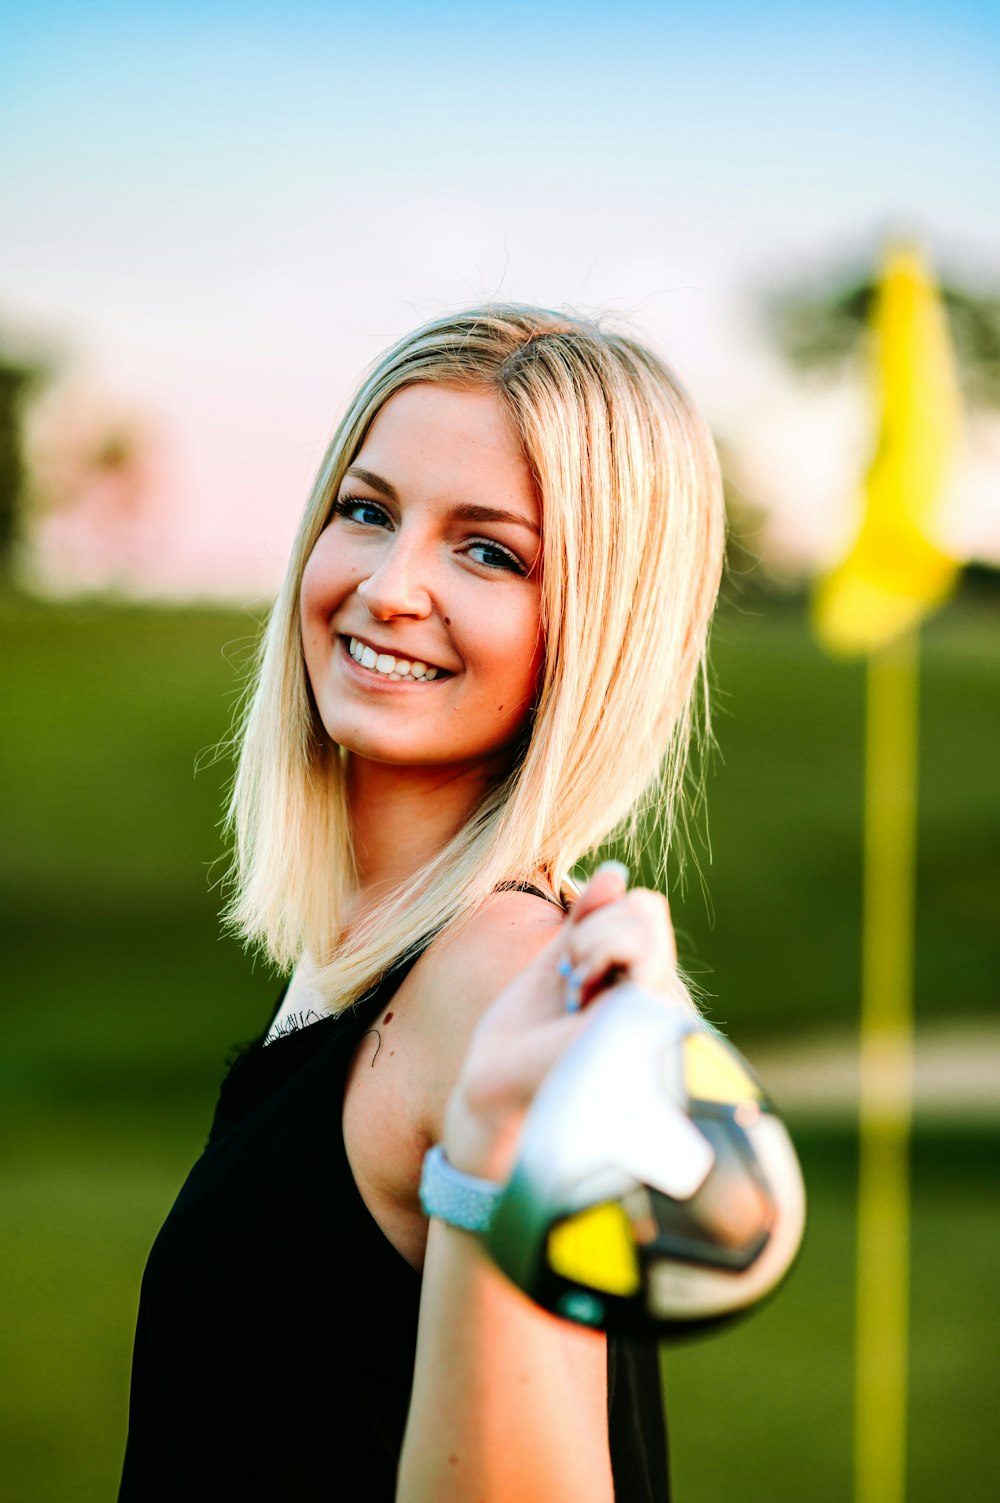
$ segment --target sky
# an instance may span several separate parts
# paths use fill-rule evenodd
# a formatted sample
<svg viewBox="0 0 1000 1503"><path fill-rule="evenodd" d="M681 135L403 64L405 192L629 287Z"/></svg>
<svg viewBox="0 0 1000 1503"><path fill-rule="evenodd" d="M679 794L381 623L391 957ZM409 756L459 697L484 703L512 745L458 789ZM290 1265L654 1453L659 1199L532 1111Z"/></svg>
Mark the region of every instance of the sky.
<svg viewBox="0 0 1000 1503"><path fill-rule="evenodd" d="M0 0L0 339L45 354L55 374L33 420L32 440L49 458L116 424L141 434L146 505L139 520L116 514L126 537L114 569L146 593L266 595L277 583L314 471L356 379L385 345L427 317L493 297L624 318L673 362L740 465L742 483L769 517L766 546L777 563L831 559L846 539L871 419L857 387L807 387L780 363L759 313L767 291L840 269L874 266L890 234L915 236L942 272L1000 287L1000 6L878 3L839 6L617 3L407 4L274 3L14 4ZM995 424L981 423L946 525L955 547L1000 560L1000 438ZM47 526L50 574L99 580L109 561L87 550L87 530L111 503L101 498Z"/></svg>

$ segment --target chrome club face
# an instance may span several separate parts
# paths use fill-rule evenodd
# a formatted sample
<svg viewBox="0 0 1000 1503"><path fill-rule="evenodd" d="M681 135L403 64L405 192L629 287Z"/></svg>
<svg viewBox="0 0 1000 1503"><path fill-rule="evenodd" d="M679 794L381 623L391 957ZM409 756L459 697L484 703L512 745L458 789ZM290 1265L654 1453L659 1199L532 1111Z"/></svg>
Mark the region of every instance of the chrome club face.
<svg viewBox="0 0 1000 1503"><path fill-rule="evenodd" d="M635 1333L694 1328L748 1310L776 1287L794 1261L804 1231L805 1195L798 1159L786 1128L743 1058L721 1035L683 1008L625 982L595 1001L589 1025L549 1074L526 1119L515 1170L494 1215L487 1242L492 1257L510 1279L544 1307L576 1323Z"/></svg>

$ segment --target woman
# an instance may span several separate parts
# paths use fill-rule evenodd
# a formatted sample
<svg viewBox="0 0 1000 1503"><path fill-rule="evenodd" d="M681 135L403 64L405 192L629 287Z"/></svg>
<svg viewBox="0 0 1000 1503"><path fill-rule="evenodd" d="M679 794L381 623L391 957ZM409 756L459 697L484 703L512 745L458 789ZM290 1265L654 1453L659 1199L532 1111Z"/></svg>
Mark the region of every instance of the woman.
<svg viewBox="0 0 1000 1503"><path fill-rule="evenodd" d="M707 428L661 360L638 342L577 317L521 306L489 306L428 322L383 355L362 383L324 458L269 625L244 729L232 806L237 853L232 921L291 976L267 1029L238 1057L224 1083L208 1142L156 1240L143 1278L121 1503L159 1498L396 1499L401 1503L662 1501L669 1492L656 1349L604 1337L544 1313L497 1272L474 1234L424 1210L419 1188L427 1150L440 1144L450 1170L501 1183L511 1172L523 1116L548 1068L587 1023L586 1005L615 971L664 994L677 991L676 960L666 899L650 890L628 891L621 867L602 867L579 892L570 873L654 792L666 838L673 826L722 562L724 526L718 466ZM565 1008L567 971L584 1006Z"/></svg>

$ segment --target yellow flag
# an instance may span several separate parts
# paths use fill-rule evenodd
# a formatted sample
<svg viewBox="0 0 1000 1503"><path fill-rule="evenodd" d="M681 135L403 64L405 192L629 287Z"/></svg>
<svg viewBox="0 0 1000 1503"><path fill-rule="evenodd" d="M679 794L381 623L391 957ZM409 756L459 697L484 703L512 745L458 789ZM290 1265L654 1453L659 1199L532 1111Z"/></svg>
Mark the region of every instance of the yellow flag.
<svg viewBox="0 0 1000 1503"><path fill-rule="evenodd" d="M865 480L865 508L861 528L847 557L818 583L813 600L813 625L822 644L833 654L850 656L875 651L910 629L947 599L957 581L958 563L930 539L929 530L950 474L961 431L961 406L947 321L937 290L919 254L910 247L890 250L875 297L871 326L877 364L875 384L880 412L880 430L876 451Z"/></svg>

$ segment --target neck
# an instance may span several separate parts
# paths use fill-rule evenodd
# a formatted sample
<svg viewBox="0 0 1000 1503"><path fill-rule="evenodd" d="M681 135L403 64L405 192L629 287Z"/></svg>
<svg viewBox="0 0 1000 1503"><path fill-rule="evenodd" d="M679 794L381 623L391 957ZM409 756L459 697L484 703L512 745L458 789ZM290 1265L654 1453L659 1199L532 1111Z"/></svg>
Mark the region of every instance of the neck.
<svg viewBox="0 0 1000 1503"><path fill-rule="evenodd" d="M497 773L493 766L480 763L464 766L427 768L397 767L352 757L349 772L349 805L358 876L357 905L362 908L409 878L442 849L467 820Z"/></svg>

